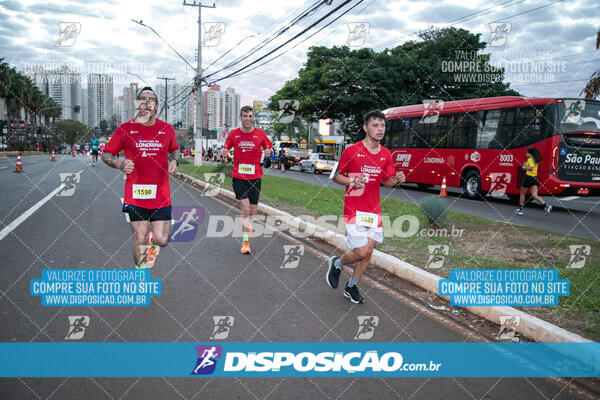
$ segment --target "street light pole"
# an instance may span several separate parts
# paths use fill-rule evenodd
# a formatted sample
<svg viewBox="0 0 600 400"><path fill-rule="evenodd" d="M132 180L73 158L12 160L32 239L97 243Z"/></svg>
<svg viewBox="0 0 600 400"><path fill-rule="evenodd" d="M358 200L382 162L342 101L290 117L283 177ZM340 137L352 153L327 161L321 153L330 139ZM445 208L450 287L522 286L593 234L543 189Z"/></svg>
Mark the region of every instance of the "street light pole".
<svg viewBox="0 0 600 400"><path fill-rule="evenodd" d="M200 2L196 3L196 0L193 0L193 2L189 3L184 0L183 5L198 7L198 34L197 57L197 64L195 81L196 91L196 115L194 127L194 135L195 149L194 166L202 166L202 147L203 117L203 106L202 83L202 76L203 72L202 67L202 43L201 36L202 32L201 19L201 11L202 7L211 8L216 8L215 3L211 6L205 6Z"/></svg>

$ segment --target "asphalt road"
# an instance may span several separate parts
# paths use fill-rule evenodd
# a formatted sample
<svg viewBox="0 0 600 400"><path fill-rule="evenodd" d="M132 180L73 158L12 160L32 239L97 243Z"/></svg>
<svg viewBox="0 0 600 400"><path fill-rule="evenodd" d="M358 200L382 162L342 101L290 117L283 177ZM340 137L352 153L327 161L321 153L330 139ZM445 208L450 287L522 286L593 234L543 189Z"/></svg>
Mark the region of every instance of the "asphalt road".
<svg viewBox="0 0 600 400"><path fill-rule="evenodd" d="M2 267L0 288L0 342L64 342L69 328L68 315L89 315L90 323L81 342L213 342L214 316L232 316L235 323L224 341L251 342L351 342L357 340L358 316L378 316L379 322L370 341L377 342L456 342L477 340L479 333L455 323L415 299L409 300L401 285L372 273L360 285L367 302L355 306L343 297L341 288L335 291L326 286L324 278L329 250L317 243L304 240L305 252L296 268L283 268L285 246L299 243L284 234L252 238L253 254L249 256L239 254L240 239L229 236L221 238L206 237L208 219L212 216L236 216L236 210L184 183L171 178L173 205L202 207L204 214L195 239L189 242L173 242L162 250L151 276L162 280L162 296L154 297L149 307L43 307L39 297L30 296L30 280L40 278L42 269L132 268L131 231L120 210L123 187L120 173L102 164L92 168L86 159L60 156L55 164L44 157L24 158L24 174L13 173L14 159L0 160L1 226L2 230L60 185L59 173L82 172L73 196L53 197L0 241L0 260ZM0 399L84 399L267 398L327 398L496 399L579 398L567 380L494 378L394 379L345 378L333 379L208 379L72 378L0 379ZM285 175L313 179L321 178L291 173Z"/></svg>
<svg viewBox="0 0 600 400"><path fill-rule="evenodd" d="M501 222L546 229L552 231L592 239L600 240L600 197L560 197L542 196L554 208L549 216L544 216L543 208L536 203L529 203L525 208L525 215L519 216L514 214L515 205L506 198L499 198L487 197L483 200L472 200L461 197L462 191L457 188L448 188L448 204L452 211L478 216ZM441 187L435 186L430 189L418 189L415 184L405 184L395 188L381 187L381 198L390 197L413 203L417 203L432 195L439 195ZM300 173L298 167L293 167L283 173L278 170L265 170L266 174L290 178L317 185L339 188L341 187L328 179L328 174L313 174L309 172Z"/></svg>

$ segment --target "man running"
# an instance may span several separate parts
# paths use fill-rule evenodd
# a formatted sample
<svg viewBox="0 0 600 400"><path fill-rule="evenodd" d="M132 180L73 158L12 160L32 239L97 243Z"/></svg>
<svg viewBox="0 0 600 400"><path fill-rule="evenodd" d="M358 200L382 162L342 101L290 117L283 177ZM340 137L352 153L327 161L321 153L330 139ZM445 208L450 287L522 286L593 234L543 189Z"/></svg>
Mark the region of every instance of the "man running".
<svg viewBox="0 0 600 400"><path fill-rule="evenodd" d="M242 127L232 130L228 135L222 151L224 158L228 153L227 149L234 148L234 158L232 174L233 180L233 187L236 197L239 201L242 217L242 243L241 254L251 254L248 236L252 231L250 220L252 216L256 215L263 173L260 163L263 148L265 157L270 157L272 143L266 136L265 132L252 126L255 120L253 107L243 106L240 112Z"/></svg>
<svg viewBox="0 0 600 400"><path fill-rule="evenodd" d="M390 151L379 144L385 134L385 116L381 111L375 110L367 113L363 116L363 129L366 133L365 139L345 149L340 157L338 170L333 177L333 181L346 187L344 205L344 221L346 225L346 233L347 245L350 249L341 256L333 256L329 259L326 280L330 288L337 288L341 272L344 266L354 263L354 271L344 290L344 296L349 298L353 303L364 303L364 298L360 295L357 284L367 268L376 242L380 243L384 240L381 218L380 189L380 182L388 187L392 187L405 180L403 172L395 170Z"/></svg>
<svg viewBox="0 0 600 400"><path fill-rule="evenodd" d="M101 159L108 165L124 172L127 176L122 211L128 212L133 232L133 254L136 268L149 268L154 264L159 248L167 245L171 228L171 205L169 175L177 172L178 147L174 128L169 124L156 118L158 107L158 99L151 87L144 87L138 94L135 104L138 113L136 118L122 124L117 129L106 146ZM125 161L116 160L115 156L124 149ZM152 228L152 232L148 233L148 221Z"/></svg>
<svg viewBox="0 0 600 400"><path fill-rule="evenodd" d="M92 159L92 166L95 166L98 159L100 141L99 140L94 133L92 137L90 140L90 147Z"/></svg>

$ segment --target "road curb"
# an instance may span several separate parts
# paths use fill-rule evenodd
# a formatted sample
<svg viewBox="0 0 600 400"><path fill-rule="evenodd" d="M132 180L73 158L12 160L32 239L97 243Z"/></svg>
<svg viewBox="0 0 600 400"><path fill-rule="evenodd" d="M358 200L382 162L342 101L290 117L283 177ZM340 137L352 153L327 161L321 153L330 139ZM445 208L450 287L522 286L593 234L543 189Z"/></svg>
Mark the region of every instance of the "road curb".
<svg viewBox="0 0 600 400"><path fill-rule="evenodd" d="M593 341L512 307L504 306L468 306L463 308L496 324L500 324L500 316L515 316L521 319L515 330L524 336L539 342L593 342ZM371 261L375 266L393 274L422 288L444 299L449 300L449 296L439 296L438 284L441 277L405 262L393 256L375 249L372 256ZM325 241L343 251L346 251L345 236L305 221L288 213L259 202L258 209L265 214L275 216L288 226L303 232L308 235ZM205 182L182 173L176 174L184 180L210 190L218 196L222 196L231 200L236 200L233 192Z"/></svg>

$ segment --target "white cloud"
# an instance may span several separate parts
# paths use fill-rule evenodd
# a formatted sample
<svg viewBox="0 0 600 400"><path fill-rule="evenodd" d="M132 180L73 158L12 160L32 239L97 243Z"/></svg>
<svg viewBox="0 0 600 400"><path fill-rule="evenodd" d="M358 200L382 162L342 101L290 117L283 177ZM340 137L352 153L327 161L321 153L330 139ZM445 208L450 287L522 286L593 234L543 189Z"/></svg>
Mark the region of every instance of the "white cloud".
<svg viewBox="0 0 600 400"><path fill-rule="evenodd" d="M5 1L0 4L1 19L5 20L0 31L0 53L7 61L21 70L36 64L47 65L64 63L83 73L82 82L85 87L85 75L91 71L115 74L115 95L130 81L140 81L126 72L135 73L153 84L158 76L176 77L178 83L187 83L193 79L193 71L148 29L133 23L131 19L140 20L151 26L194 66L194 54L197 43L197 8L184 6L182 2L167 2L156 0L75 2L56 0L42 3L31 1ZM242 102L249 105L253 99L266 100L287 81L295 78L306 59L306 50L313 45L331 46L344 44L348 38L348 22L367 22L371 26L364 45L379 51L386 47L391 48L415 37L415 33L432 25L443 28L448 22L490 7L489 1L479 0L466 7L464 2L452 0L434 2L366 0L330 26L269 64L242 75L219 82L222 87L234 87L242 96ZM595 31L600 24L600 18L589 12L591 5L584 1L575 1L567 5L558 4L510 18L513 29L505 48L488 50L494 54L531 49L551 50L551 56L545 55L546 63L565 55L592 51L595 47ZM293 0L217 1L217 7L202 9L203 22L225 22L226 30L218 46L202 48L204 68L239 42L245 40L207 72L212 73L243 54L308 7L312 2L301 3ZM513 6L498 6L485 15L471 17L455 26L482 34L482 40L487 41L490 33L488 24L534 8L544 4L523 3ZM526 81L514 87L529 96L578 96L585 82L581 81L570 84L535 84ZM556 81L588 78L599 64L587 61L600 57L600 52L584 58L575 56L561 59L567 66L567 71L556 75ZM58 22L81 22L81 32L73 48L55 47L59 34ZM339 4L342 0L335 0L331 6L323 6L315 13L285 33L268 48L281 43ZM221 77L261 55L264 51L253 54L235 67L217 75ZM288 49L300 41L296 41L284 48ZM532 61L524 58L524 63Z"/></svg>

